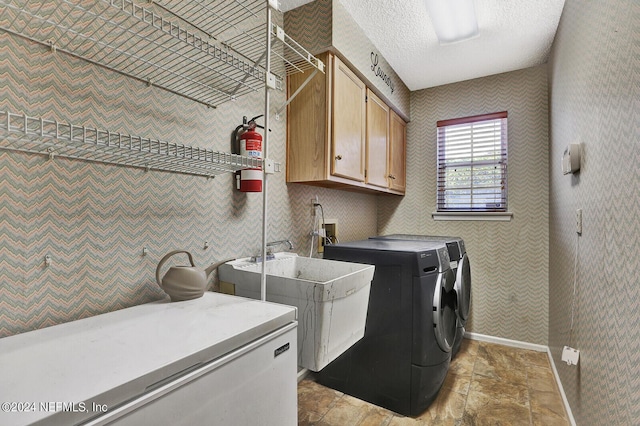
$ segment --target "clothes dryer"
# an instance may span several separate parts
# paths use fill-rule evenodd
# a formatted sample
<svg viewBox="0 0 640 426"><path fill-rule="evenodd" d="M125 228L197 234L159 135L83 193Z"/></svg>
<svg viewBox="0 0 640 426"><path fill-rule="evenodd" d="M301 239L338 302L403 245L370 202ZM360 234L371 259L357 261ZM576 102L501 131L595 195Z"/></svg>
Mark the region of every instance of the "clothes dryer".
<svg viewBox="0 0 640 426"><path fill-rule="evenodd" d="M324 258L376 265L370 293L364 337L317 374L318 383L405 415L417 415L424 411L436 397L444 381L449 367L456 326L454 275L450 268L448 252L444 243L417 241L367 240L325 246Z"/></svg>
<svg viewBox="0 0 640 426"><path fill-rule="evenodd" d="M403 234L393 234L389 235L370 237L372 239L419 241L444 242L447 247L450 260L451 268L456 276L455 289L457 297L457 304L456 308L457 320L457 325L456 334L452 350L452 359L458 353L465 333L465 326L469 317L471 302L471 277L470 262L463 239L459 237L443 236L434 236Z"/></svg>

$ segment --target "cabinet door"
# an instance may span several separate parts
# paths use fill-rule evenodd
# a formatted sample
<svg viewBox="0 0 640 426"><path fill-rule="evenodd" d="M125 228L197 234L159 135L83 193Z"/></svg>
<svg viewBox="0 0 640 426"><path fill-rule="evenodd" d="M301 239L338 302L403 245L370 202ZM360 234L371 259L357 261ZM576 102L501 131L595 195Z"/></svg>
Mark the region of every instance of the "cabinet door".
<svg viewBox="0 0 640 426"><path fill-rule="evenodd" d="M366 110L365 103L366 85L335 56L333 74L332 143L332 163L331 174L358 181L364 181L365 140Z"/></svg>
<svg viewBox="0 0 640 426"><path fill-rule="evenodd" d="M387 188L389 184L387 169L388 165L389 143L389 107L371 91L367 88L366 123L366 182L370 184Z"/></svg>
<svg viewBox="0 0 640 426"><path fill-rule="evenodd" d="M406 124L402 118L391 109L390 116L390 144L389 167L389 186L391 189L404 192L406 187Z"/></svg>
<svg viewBox="0 0 640 426"><path fill-rule="evenodd" d="M328 75L319 72L303 87L309 73L292 73L287 78L287 92L289 97L302 87L297 96L292 99L287 108L287 159L286 164L287 182L323 181L329 173L330 167L328 160L330 146L327 125L329 110L328 104L330 87L328 82ZM325 54L317 56L326 63L329 56Z"/></svg>

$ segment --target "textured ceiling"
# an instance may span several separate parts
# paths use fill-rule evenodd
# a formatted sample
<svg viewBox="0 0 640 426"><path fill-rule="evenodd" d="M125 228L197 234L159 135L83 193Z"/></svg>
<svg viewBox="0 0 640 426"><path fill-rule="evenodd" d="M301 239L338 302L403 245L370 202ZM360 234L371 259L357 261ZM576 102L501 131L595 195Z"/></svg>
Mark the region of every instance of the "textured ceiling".
<svg viewBox="0 0 640 426"><path fill-rule="evenodd" d="M467 41L445 45L440 45L434 31L423 0L336 0L342 3L367 36L411 91L524 68L546 63L565 0L474 0L480 35ZM304 0L281 0L282 10L288 10L309 2Z"/></svg>

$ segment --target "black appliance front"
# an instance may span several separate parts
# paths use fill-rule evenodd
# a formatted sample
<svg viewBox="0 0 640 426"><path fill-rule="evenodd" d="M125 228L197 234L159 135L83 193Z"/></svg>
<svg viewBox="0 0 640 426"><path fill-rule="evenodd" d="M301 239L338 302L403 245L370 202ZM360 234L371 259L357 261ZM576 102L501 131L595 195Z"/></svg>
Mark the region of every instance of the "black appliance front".
<svg viewBox="0 0 640 426"><path fill-rule="evenodd" d="M364 337L318 373L317 380L324 385L404 415L417 415L424 411L436 397L446 376L451 356L450 350L456 329L455 308L455 293L452 289L455 278L451 270L440 271L440 263L437 250L424 248L435 245L417 245L412 249L406 249L398 242L360 242L326 246L324 258L376 265L372 282ZM434 293L438 296L438 305L433 307ZM436 338L435 327L440 331L441 339ZM434 325L434 311L438 319Z"/></svg>
<svg viewBox="0 0 640 426"><path fill-rule="evenodd" d="M455 357L461 346L465 330L465 326L469 316L471 301L471 279L470 262L463 238L452 236L435 236L404 234L393 234L389 235L374 236L369 239L394 240L417 241L437 241L446 243L451 263L451 268L456 275L456 280L455 287L457 298L457 328L452 351L452 358Z"/></svg>

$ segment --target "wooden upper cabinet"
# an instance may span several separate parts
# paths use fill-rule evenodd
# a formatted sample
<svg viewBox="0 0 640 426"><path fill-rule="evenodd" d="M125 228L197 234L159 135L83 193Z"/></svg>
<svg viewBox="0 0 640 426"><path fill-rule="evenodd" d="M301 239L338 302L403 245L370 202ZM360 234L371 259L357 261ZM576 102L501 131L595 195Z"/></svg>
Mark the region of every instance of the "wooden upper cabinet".
<svg viewBox="0 0 640 426"><path fill-rule="evenodd" d="M338 58L334 56L333 73L332 125L332 167L331 174L359 181L365 181L365 160L364 162L366 127L366 95L367 89L364 83L343 63Z"/></svg>
<svg viewBox="0 0 640 426"><path fill-rule="evenodd" d="M302 87L309 77L309 73L296 73L287 77L287 93L289 97L303 87L287 106L287 141L286 174L287 182L296 182L327 187L378 193L404 194L404 189L398 190L390 186L397 184L389 176L392 172L391 148L392 143L390 109L382 100L367 88L363 81L332 53L316 55L326 63L326 74L318 73ZM402 160L402 167L404 171L404 154L396 154L396 161Z"/></svg>
<svg viewBox="0 0 640 426"><path fill-rule="evenodd" d="M389 170L389 187L394 190L404 192L406 188L406 124L400 116L392 110L390 113L390 139Z"/></svg>
<svg viewBox="0 0 640 426"><path fill-rule="evenodd" d="M318 72L315 76L290 103L287 107L287 147L286 176L287 182L311 182L322 181L327 178L328 162L328 148L330 141L328 131L330 91L330 82L327 75ZM309 73L294 73L287 77L287 92L290 97L307 79ZM318 57L325 62L329 71L328 55L323 55Z"/></svg>
<svg viewBox="0 0 640 426"><path fill-rule="evenodd" d="M389 186L388 173L387 169L388 165L389 145L389 118L390 108L368 88L367 91L366 140L366 182L370 184L386 188Z"/></svg>

